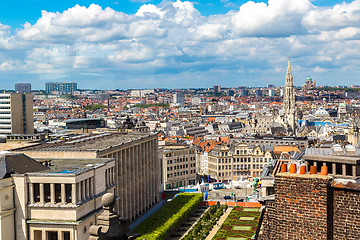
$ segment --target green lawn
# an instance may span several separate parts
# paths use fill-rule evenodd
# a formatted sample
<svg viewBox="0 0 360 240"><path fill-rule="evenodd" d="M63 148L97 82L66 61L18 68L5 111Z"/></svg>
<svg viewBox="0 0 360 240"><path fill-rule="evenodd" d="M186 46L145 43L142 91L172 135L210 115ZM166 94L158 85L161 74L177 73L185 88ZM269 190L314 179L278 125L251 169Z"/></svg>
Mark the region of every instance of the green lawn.
<svg viewBox="0 0 360 240"><path fill-rule="evenodd" d="M234 207L234 208L229 215L220 229L216 234L214 238L216 240L250 240L253 235L255 234L260 217L259 208L254 208Z"/></svg>

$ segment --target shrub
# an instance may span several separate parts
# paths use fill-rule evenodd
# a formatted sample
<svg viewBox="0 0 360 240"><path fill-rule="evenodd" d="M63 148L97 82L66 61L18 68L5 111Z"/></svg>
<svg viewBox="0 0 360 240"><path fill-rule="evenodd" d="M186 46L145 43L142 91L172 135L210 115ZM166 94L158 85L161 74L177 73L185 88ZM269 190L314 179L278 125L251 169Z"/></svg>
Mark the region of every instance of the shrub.
<svg viewBox="0 0 360 240"><path fill-rule="evenodd" d="M170 232L182 221L190 214L192 210L202 202L202 194L197 194L181 193L175 199L168 203L162 208L151 216L137 227L133 230L143 235L136 239L154 240L159 239L164 239L169 232Z"/></svg>

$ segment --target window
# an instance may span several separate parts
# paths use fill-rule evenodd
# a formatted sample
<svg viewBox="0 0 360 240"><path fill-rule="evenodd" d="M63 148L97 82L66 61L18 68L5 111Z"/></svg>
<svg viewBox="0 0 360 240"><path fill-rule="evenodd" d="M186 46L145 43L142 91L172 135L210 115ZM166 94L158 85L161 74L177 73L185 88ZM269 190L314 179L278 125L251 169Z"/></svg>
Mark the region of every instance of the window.
<svg viewBox="0 0 360 240"><path fill-rule="evenodd" d="M34 230L34 239L38 240L42 240L42 231L40 230Z"/></svg>
<svg viewBox="0 0 360 240"><path fill-rule="evenodd" d="M65 184L66 201L67 203L71 203L72 201L72 185L70 184Z"/></svg>
<svg viewBox="0 0 360 240"><path fill-rule="evenodd" d="M58 240L58 232L56 231L47 231L47 240Z"/></svg>

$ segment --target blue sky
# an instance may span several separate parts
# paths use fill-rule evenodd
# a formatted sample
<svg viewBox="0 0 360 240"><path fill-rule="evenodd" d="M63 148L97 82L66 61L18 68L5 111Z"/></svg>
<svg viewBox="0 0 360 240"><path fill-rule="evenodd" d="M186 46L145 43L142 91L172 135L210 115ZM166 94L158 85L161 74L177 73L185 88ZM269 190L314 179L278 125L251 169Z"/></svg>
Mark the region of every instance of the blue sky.
<svg viewBox="0 0 360 240"><path fill-rule="evenodd" d="M309 74L320 85L346 85L359 84L360 46L360 0L351 1L315 0L295 0L245 1L233 0L197 1L191 2L183 1L109 0L79 0L20 0L3 2L0 11L0 89L13 89L16 82L31 82L34 89L43 89L46 81L77 81L80 88L117 89L166 87L171 88L208 87L217 84L228 87L243 85L252 86L264 86L268 83L283 85L286 71L287 55L291 53L295 85L302 85Z"/></svg>

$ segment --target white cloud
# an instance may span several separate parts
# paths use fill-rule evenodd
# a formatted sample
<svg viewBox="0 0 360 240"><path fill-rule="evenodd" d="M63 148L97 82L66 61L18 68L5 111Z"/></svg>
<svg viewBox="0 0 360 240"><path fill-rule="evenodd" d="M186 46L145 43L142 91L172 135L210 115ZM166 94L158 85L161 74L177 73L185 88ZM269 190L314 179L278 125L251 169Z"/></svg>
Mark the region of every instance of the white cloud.
<svg viewBox="0 0 360 240"><path fill-rule="evenodd" d="M257 3L250 1L242 5L238 11L234 11L228 14L230 15L231 29L234 34L242 36L280 36L303 33L305 32L301 24L302 18L306 12L313 8L312 4L307 0L299 0L295 1L291 0L269 0L268 4L264 3Z"/></svg>
<svg viewBox="0 0 360 240"><path fill-rule="evenodd" d="M327 30L331 30L351 26L360 26L360 0L356 0L350 3L344 3L337 4L332 7L324 8L320 8L320 7L313 9L306 14L303 19L303 24L309 29L313 31Z"/></svg>
<svg viewBox="0 0 360 240"><path fill-rule="evenodd" d="M322 73L326 72L326 69L322 68L318 66L316 66L313 70L313 71L318 73Z"/></svg>
<svg viewBox="0 0 360 240"><path fill-rule="evenodd" d="M118 76L120 72L129 78L145 79L147 77L154 79L161 75L164 79L177 79L173 84L181 77L194 75L198 79L209 77L213 79L241 79L236 74L248 74L263 78L261 74L275 74L272 79L278 79L282 72L286 71L287 55L291 54L294 58L294 69L306 75L310 72L323 73L343 69L346 64L352 70L359 62L358 57L360 53L360 0L356 0L351 3L343 3L330 7L316 7L308 0L270 0L266 3L245 2L241 7L226 14L203 16L194 6L193 2L176 0L178 1L163 1L160 5L143 4L134 15L130 15L93 4L87 7L77 5L63 12L44 12L35 24L25 23L23 27L12 34L9 26L0 24L0 68L2 72L18 70L25 74L29 73L44 74L48 77L52 74L75 74L96 77L102 74L107 77ZM227 4L232 1L222 1Z"/></svg>

